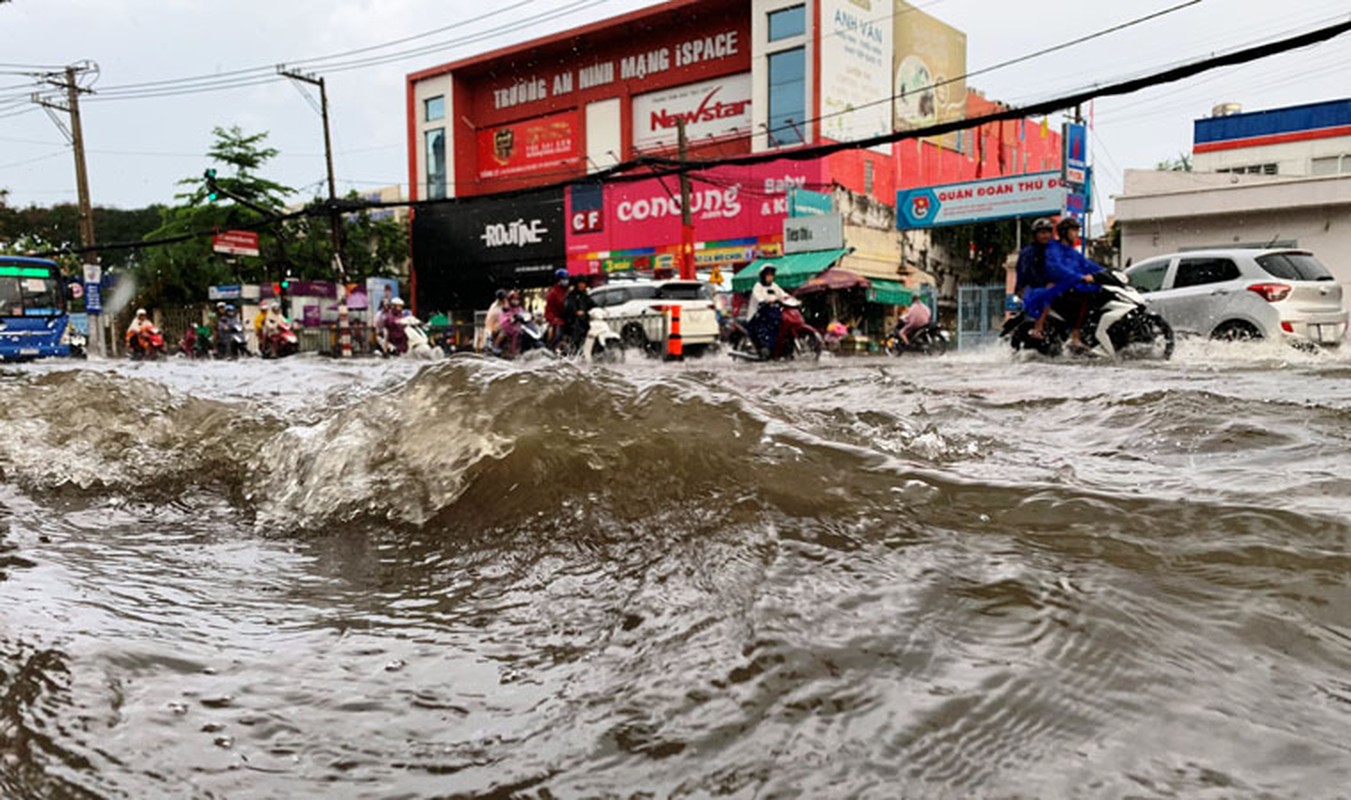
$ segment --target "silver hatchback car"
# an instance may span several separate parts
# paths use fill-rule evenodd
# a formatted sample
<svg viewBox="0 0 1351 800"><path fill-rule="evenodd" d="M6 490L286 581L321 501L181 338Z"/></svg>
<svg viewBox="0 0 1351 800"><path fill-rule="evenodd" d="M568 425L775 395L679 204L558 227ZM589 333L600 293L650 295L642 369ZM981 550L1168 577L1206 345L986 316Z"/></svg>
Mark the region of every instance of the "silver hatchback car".
<svg viewBox="0 0 1351 800"><path fill-rule="evenodd" d="M1149 259L1126 270L1130 283L1144 294L1148 304L1177 330L1220 339L1285 339L1297 344L1340 345L1346 335L1348 320L1341 287L1332 274L1307 251L1288 249L1215 249L1178 253Z"/></svg>

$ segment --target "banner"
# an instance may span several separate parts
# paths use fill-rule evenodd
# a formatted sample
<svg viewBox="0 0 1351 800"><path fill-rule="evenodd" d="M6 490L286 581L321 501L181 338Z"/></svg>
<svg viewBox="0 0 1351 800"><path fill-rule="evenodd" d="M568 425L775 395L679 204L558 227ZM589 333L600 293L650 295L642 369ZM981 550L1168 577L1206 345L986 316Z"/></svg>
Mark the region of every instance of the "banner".
<svg viewBox="0 0 1351 800"><path fill-rule="evenodd" d="M820 69L820 134L835 141L853 141L889 133L893 130L891 103L885 100L893 95L892 85L895 27L892 21L892 0L821 0ZM877 146L881 152L890 152L890 144Z"/></svg>
<svg viewBox="0 0 1351 800"><path fill-rule="evenodd" d="M897 228L903 230L962 224L1018 217L1057 214L1065 207L1067 192L1058 172L1051 171L1002 178L904 190L897 192Z"/></svg>
<svg viewBox="0 0 1351 800"><path fill-rule="evenodd" d="M679 120L685 120L687 141L704 145L713 140L750 135L752 127L751 103L752 80L749 72L635 96L632 100L633 144L635 149L669 149L677 147Z"/></svg>
<svg viewBox="0 0 1351 800"><path fill-rule="evenodd" d="M479 178L489 179L560 170L578 165L582 161L577 111L571 111L544 117L488 128L477 132Z"/></svg>
<svg viewBox="0 0 1351 800"><path fill-rule="evenodd" d="M571 187L566 194L568 227L567 248L571 271L593 271L578 261L604 261L621 253L655 253L668 246L677 248L681 241L681 208L678 177ZM719 247L760 247L781 242L783 221L788 215L788 191L822 183L823 161L778 161L751 166L725 166L692 173L691 210L698 243L719 243Z"/></svg>
<svg viewBox="0 0 1351 800"><path fill-rule="evenodd" d="M894 44L892 92L895 130L908 130L966 118L966 35L902 0L894 0ZM959 149L956 132L939 138L936 142L949 149Z"/></svg>

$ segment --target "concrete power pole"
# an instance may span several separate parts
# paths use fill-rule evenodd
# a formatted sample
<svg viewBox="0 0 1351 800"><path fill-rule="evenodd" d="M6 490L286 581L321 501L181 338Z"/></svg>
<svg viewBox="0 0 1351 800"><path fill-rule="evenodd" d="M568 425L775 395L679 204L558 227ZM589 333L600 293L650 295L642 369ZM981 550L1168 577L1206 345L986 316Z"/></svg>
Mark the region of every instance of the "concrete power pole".
<svg viewBox="0 0 1351 800"><path fill-rule="evenodd" d="M277 70L279 74L297 81L317 86L320 92L320 112L322 119L326 161L330 224L334 266L339 282L346 284L345 269L341 259L342 245L341 215L337 206L336 191L325 79L278 66Z"/></svg>
<svg viewBox="0 0 1351 800"><path fill-rule="evenodd" d="M97 266L99 262L98 254L92 249L96 241L79 106L79 94L93 91L79 86L78 79L83 74L97 71L97 66L91 62L83 62L78 65L67 66L59 79L55 74L46 77L46 82L66 91L65 105L34 93L32 100L44 108L72 146L74 152L78 201L78 223L84 263ZM97 355L107 355L99 314L93 313L89 321L90 351ZM56 115L56 110L69 115L69 127Z"/></svg>
<svg viewBox="0 0 1351 800"><path fill-rule="evenodd" d="M680 173L681 209L682 217L682 236L681 240L679 274L682 279L689 280L695 279L696 275L694 259L694 229L690 204L691 187L688 173L682 169ZM687 138L685 121L682 116L678 121L678 159L683 169L687 156Z"/></svg>

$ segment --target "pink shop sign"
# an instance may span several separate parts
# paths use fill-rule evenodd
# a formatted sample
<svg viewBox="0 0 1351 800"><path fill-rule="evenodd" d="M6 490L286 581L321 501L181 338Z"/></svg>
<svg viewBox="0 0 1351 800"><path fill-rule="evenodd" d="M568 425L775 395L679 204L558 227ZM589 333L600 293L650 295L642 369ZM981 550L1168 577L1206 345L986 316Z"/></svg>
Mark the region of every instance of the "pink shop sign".
<svg viewBox="0 0 1351 800"><path fill-rule="evenodd" d="M788 211L787 192L794 188L819 188L824 182L820 161L779 161L746 167L730 166L692 173L691 206L697 241L707 242L779 236ZM672 175L638 181L573 186L566 193L568 228L567 249L569 253L587 253L644 248L679 243L681 235L680 177Z"/></svg>

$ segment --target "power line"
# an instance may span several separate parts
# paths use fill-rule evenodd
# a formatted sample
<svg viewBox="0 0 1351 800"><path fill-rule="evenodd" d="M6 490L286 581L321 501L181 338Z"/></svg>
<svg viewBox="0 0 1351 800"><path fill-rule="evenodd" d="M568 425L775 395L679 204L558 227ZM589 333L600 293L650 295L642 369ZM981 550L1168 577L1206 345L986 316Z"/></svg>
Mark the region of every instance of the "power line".
<svg viewBox="0 0 1351 800"><path fill-rule="evenodd" d="M539 25L613 0L573 0L565 6L531 17L526 22L515 21L444 41L392 53L353 60L343 60L352 55L370 51L470 24L513 10L527 3L520 2L423 34L389 43L365 47L328 56L287 61L287 65L305 65L313 72L337 72L394 62L529 29ZM167 97L247 87L282 80L275 72L276 64L265 67L254 67L207 75L106 87L93 100L141 99Z"/></svg>

